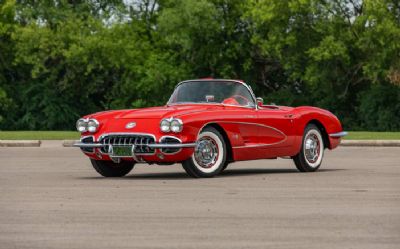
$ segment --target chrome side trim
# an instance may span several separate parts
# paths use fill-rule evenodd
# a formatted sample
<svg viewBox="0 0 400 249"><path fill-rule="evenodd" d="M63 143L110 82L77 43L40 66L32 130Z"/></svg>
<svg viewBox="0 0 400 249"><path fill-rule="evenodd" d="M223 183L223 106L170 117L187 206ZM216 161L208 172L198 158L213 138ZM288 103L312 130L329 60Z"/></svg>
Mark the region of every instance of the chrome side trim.
<svg viewBox="0 0 400 249"><path fill-rule="evenodd" d="M257 144L249 145L237 146L231 147L234 149L249 148L266 147L276 145L281 143L285 141L286 140L283 140L276 143L266 144Z"/></svg>
<svg viewBox="0 0 400 249"><path fill-rule="evenodd" d="M197 137L199 137L200 133L203 129L205 127L210 124L217 123L215 124L222 123L226 123L243 124L247 124L254 125L258 126L265 127L272 129L283 135L285 137L283 140L276 143L266 144L248 145L236 146L232 146L232 148L243 148L262 147L276 145L284 142L287 140L287 136L283 132L278 129L274 127L262 124L256 123L247 122L231 121L212 121L203 125L199 130Z"/></svg>
<svg viewBox="0 0 400 249"><path fill-rule="evenodd" d="M342 132L334 133L329 134L330 137L337 138L343 137L349 134L347 133L349 132L343 131Z"/></svg>

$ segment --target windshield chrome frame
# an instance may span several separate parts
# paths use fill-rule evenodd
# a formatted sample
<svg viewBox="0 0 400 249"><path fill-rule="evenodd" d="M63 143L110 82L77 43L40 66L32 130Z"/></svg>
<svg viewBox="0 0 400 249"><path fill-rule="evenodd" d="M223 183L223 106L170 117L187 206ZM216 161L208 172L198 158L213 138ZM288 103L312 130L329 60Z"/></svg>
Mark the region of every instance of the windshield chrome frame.
<svg viewBox="0 0 400 249"><path fill-rule="evenodd" d="M246 108L254 109L258 109L256 98L250 86L245 83L245 82L237 80L225 79L194 79L192 80L186 80L178 83L175 87L173 92L166 105L179 105L179 103L169 104L171 103L169 103L177 87L184 83L193 82L205 82L209 81L226 82L233 82L241 84L247 89L252 97L253 102L254 106L248 106L234 105L219 103L194 103L196 102L190 103L186 102L181 104L212 104L217 105L230 106Z"/></svg>

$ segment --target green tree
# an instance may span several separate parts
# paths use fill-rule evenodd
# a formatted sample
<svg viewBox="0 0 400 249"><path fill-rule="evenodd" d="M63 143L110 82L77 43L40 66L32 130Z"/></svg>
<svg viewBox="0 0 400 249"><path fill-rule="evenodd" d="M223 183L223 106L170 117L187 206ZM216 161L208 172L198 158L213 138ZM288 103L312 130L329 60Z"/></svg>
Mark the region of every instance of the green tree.
<svg viewBox="0 0 400 249"><path fill-rule="evenodd" d="M14 19L15 15L15 2L10 0L0 2L0 125L4 123L4 119L8 117L8 114L11 110L13 106L13 101L7 95L6 89L9 89L9 85L17 78L17 74L16 69L12 66L13 54L13 44L11 40L11 35L15 27L15 23Z"/></svg>
<svg viewBox="0 0 400 249"><path fill-rule="evenodd" d="M359 1L347 0L339 1L291 0L287 1L265 0L263 1L252 1L248 14L254 22L255 34L252 41L260 48L261 55L267 61L276 61L276 67L281 66L286 79L281 85L282 88L298 90L303 103L315 105L329 109L338 114L347 126L353 127L368 128L362 119L357 120L357 94L369 88L371 83L383 84L389 81L390 73L398 72L399 54L399 36L398 9L399 5L398 1L372 0Z"/></svg>
<svg viewBox="0 0 400 249"><path fill-rule="evenodd" d="M176 83L184 79L207 77L242 79L250 83L257 94L266 97L266 101L290 105L314 105L331 110L342 120L346 129L400 130L400 121L388 125L389 120L396 120L400 108L397 104L400 87L400 2L396 0L252 0L146 0L134 1L112 0L77 1L63 0L58 1L4 0L0 2L0 120L0 129L73 129L75 120L82 115L106 109L132 108L164 104Z"/></svg>

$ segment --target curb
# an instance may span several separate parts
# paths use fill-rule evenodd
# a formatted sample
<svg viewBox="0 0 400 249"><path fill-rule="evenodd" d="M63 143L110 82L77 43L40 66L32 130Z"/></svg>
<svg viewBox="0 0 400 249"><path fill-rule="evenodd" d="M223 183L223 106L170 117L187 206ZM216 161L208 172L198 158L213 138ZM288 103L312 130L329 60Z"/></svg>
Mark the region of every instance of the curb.
<svg viewBox="0 0 400 249"><path fill-rule="evenodd" d="M41 141L39 140L0 140L0 147L40 147L41 143Z"/></svg>
<svg viewBox="0 0 400 249"><path fill-rule="evenodd" d="M400 140L342 140L340 144L340 146L355 147L400 147Z"/></svg>
<svg viewBox="0 0 400 249"><path fill-rule="evenodd" d="M62 146L65 147L73 147L72 145L77 142L79 142L79 140L63 140L62 142Z"/></svg>

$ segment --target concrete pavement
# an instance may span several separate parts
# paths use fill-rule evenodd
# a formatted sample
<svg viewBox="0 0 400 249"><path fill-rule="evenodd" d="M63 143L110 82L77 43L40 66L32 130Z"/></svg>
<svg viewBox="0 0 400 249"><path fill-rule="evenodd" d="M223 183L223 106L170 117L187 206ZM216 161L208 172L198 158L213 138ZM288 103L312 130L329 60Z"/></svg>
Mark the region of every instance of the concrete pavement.
<svg viewBox="0 0 400 249"><path fill-rule="evenodd" d="M400 248L400 147L341 147L333 151L327 151L321 170L315 173L297 173L291 160L263 160L233 164L219 177L211 179L192 179L187 177L179 165L169 166L154 166L138 165L127 177L119 179L100 178L77 148L64 148L60 146L45 146L38 148L0 148L0 249L91 248L214 248L325 248Z"/></svg>

